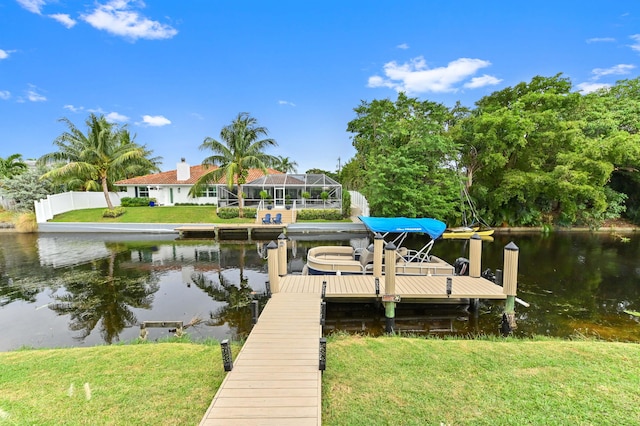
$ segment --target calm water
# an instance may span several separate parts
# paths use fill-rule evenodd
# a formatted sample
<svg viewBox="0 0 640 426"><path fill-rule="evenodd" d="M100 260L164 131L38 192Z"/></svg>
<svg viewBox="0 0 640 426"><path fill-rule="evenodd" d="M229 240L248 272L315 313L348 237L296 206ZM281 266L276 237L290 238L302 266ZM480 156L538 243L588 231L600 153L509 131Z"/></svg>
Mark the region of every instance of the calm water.
<svg viewBox="0 0 640 426"><path fill-rule="evenodd" d="M265 242L217 243L207 240L175 240L172 236L124 235L50 234L33 235L2 233L0 237L0 322L2 329L0 352L24 347L55 347L95 345L136 339L141 321L181 321L194 324L186 331L195 338L236 338L245 336L251 329L250 303L255 297L262 302L267 278L266 262L263 258ZM567 337L578 335L598 336L610 340L640 341L640 321L623 310L640 311L640 236L632 235L628 243L615 236L588 234L558 234L546 236L533 234L496 236L495 241L483 244L483 268L502 268L504 246L512 240L520 248L519 297L532 305L528 308L517 305L518 335L540 334ZM397 323L398 329L419 333L474 334L478 333L497 334L502 304L482 303L478 314L471 314L462 307L433 308L422 305L399 305ZM384 326L384 316L379 306L331 304L328 311L327 332L336 329L380 333ZM365 234L289 241L289 269L295 273L303 269L307 249L317 245L342 244L368 245ZM438 241L433 252L451 263L461 255L467 256L467 247L463 241ZM149 340L170 335L169 329L150 329ZM407 241L409 246L420 248L422 241L417 238Z"/></svg>

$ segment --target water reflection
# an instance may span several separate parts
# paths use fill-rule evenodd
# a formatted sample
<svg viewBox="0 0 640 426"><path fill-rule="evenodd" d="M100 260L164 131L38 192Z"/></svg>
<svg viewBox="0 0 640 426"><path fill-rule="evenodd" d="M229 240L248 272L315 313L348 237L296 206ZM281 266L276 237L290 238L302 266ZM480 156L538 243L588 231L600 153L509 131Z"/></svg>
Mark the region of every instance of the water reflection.
<svg viewBox="0 0 640 426"><path fill-rule="evenodd" d="M215 243L209 240L174 240L165 235L94 235L50 234L32 235L5 233L0 235L0 324L4 325L0 350L16 349L21 346L48 347L102 344L134 339L139 335L138 324L144 321L180 321L200 324L188 330L195 338L245 337L251 329L250 303L257 297L263 303L267 273L264 257L267 241ZM540 334L567 337L581 334L615 340L640 341L640 320L623 312L627 310L640 311L640 238L632 234L630 243L606 234L496 235L493 242L482 244L482 270L502 268L504 246L513 240L520 248L518 296L531 304L528 309L517 305L518 335ZM481 304L477 317L463 309L436 309L400 304L396 324L403 331L425 334L460 334L497 333L502 307L499 302ZM376 334L384 328L384 316L380 306L372 305L329 305L326 330L353 330ZM366 246L369 238L359 234L324 237L331 240L319 241L315 235L288 241L290 272L302 272L308 250L313 246L332 244ZM434 253L450 261L467 254L468 248L462 241L447 240L436 243ZM406 242L414 248L422 247L423 240L413 237ZM150 330L150 339L167 335L167 330Z"/></svg>
<svg viewBox="0 0 640 426"><path fill-rule="evenodd" d="M56 278L55 283L61 290L53 294L54 301L48 307L59 315L69 316L69 330L81 332L74 338L83 341L100 323L100 334L104 342L109 344L119 341L119 335L125 328L137 325L138 321L133 309L151 309L154 295L159 289L157 276L146 270L125 270L119 267L122 256L117 254L117 247L112 247L107 259L96 260L87 265L66 270Z"/></svg>

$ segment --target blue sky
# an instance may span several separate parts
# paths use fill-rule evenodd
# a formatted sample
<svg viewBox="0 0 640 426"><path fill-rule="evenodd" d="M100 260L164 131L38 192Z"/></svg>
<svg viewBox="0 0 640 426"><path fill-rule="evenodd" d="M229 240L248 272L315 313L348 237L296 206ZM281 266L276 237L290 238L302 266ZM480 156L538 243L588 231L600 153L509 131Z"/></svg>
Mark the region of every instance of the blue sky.
<svg viewBox="0 0 640 426"><path fill-rule="evenodd" d="M299 173L315 167L333 172L355 154L346 128L360 102L395 97L398 90L406 91L411 97L454 105L457 100L470 107L481 97L539 75L550 76L560 73L571 79L577 90L588 91L638 76L640 61L640 1L517 1L341 0L234 1L230 0L146 1L0 0L0 158L19 152L27 160L55 150L52 141L68 128L58 120L64 116L85 131L84 121L91 112L104 115L111 121L128 125L137 142L146 145L163 158L162 170L172 170L182 156L191 164L199 164L209 153L198 148L206 136L218 139L219 131L241 112L247 112L267 128L279 145L269 153L296 160Z"/></svg>

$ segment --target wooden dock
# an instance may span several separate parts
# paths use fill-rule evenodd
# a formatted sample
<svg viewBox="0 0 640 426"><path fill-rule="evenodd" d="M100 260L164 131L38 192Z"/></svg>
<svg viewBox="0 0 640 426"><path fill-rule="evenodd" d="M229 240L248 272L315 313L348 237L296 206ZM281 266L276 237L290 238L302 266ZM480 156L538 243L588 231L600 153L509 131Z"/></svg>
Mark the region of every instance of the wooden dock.
<svg viewBox="0 0 640 426"><path fill-rule="evenodd" d="M255 236L275 236L286 231L287 225L283 223L282 225L254 223L221 223L219 224L195 225L188 225L175 228L174 230L178 232L181 237L196 237L200 236L211 237L218 240L228 236L236 236L241 233L244 240L250 240Z"/></svg>
<svg viewBox="0 0 640 426"><path fill-rule="evenodd" d="M302 293L292 293L280 292L273 295L265 307L251 333L234 362L233 369L225 378L200 424L202 426L227 425L321 425L321 372L319 368L319 340L322 334L320 323L320 292Z"/></svg>
<svg viewBox="0 0 640 426"><path fill-rule="evenodd" d="M319 339L323 336L320 321L321 297L324 285L326 300L350 299L364 301L381 298L384 293L384 276L379 280L379 292L376 293L375 277L369 275L313 276L297 275L287 275L279 278L279 289L268 302L234 363L233 370L228 373L201 422L200 426L232 425L321 425L321 384L322 374L319 368ZM474 278L467 276L452 276L451 294L447 296L445 276L395 276L396 295L403 301L440 301L466 299L506 299L503 288L483 278Z"/></svg>
<svg viewBox="0 0 640 426"><path fill-rule="evenodd" d="M395 276L395 293L403 300L421 301L456 299L484 299L503 300L507 297L504 293L502 287L484 278L475 278L467 276L452 276L452 294L447 296L446 287L447 276ZM379 293L376 295L375 278L371 275L313 275L309 276L299 275L288 275L280 278L280 291L290 293L311 293L320 294L322 290L322 283L326 280L326 299L359 299L364 302L368 299L379 299L385 292L384 276L379 282Z"/></svg>

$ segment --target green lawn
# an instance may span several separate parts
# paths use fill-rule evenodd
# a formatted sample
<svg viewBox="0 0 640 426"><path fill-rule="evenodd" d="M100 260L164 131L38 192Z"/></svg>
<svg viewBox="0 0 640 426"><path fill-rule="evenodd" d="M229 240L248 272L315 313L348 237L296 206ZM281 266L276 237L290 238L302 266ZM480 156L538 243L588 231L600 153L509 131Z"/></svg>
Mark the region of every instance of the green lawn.
<svg viewBox="0 0 640 426"><path fill-rule="evenodd" d="M125 207L126 212L123 215L116 218L103 218L102 215L105 209L103 208L76 210L56 215L50 222L91 222L114 223L218 223L222 222L229 223L251 223L255 221L255 218L235 219L221 219L217 216L215 206L161 206L147 207Z"/></svg>
<svg viewBox="0 0 640 426"><path fill-rule="evenodd" d="M587 341L490 339L486 340L434 340L422 338L335 336L328 338L327 369L323 376L323 425L507 425L518 424L561 425L640 424L640 344ZM0 425L77 425L90 424L113 425L197 425L204 414L224 376L219 345L182 342L44 350L26 350L0 353Z"/></svg>

